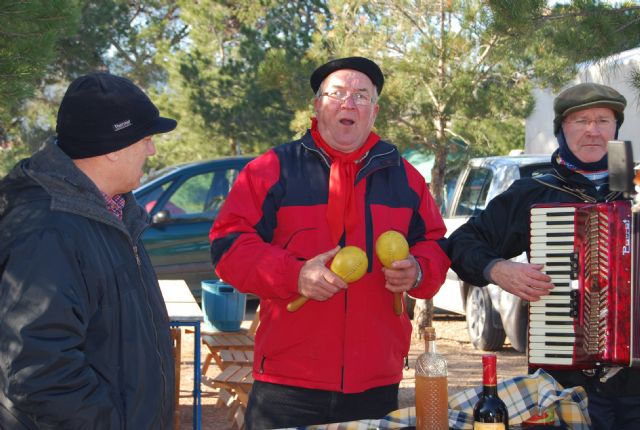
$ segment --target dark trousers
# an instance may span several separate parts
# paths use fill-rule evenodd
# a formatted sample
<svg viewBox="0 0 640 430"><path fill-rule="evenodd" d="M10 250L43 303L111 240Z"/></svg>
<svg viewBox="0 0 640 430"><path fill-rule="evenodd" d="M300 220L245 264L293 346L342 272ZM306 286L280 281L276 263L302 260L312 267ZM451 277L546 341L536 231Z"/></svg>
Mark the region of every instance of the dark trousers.
<svg viewBox="0 0 640 430"><path fill-rule="evenodd" d="M352 394L303 388L255 381L250 392L245 418L246 430L261 430L348 421L363 419L374 419L381 418L394 410L398 409L398 384L374 388L361 393Z"/></svg>
<svg viewBox="0 0 640 430"><path fill-rule="evenodd" d="M592 423L592 430L636 430L640 429L640 396L621 397L607 396L603 396L594 392L594 390L590 390L588 394L588 408Z"/></svg>

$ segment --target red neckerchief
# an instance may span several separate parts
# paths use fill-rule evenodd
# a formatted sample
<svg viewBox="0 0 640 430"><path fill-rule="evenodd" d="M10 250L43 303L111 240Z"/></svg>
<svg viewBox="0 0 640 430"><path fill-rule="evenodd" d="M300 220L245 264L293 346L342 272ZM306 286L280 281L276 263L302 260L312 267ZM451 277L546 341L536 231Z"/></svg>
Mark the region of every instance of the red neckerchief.
<svg viewBox="0 0 640 430"><path fill-rule="evenodd" d="M354 195L355 179L359 164L366 154L380 139L375 133L371 132L362 146L354 152L346 153L331 148L321 136L317 128L317 118L312 118L311 134L316 144L331 157L331 161L327 213L327 218L333 243L338 244L344 231L349 231L359 223Z"/></svg>

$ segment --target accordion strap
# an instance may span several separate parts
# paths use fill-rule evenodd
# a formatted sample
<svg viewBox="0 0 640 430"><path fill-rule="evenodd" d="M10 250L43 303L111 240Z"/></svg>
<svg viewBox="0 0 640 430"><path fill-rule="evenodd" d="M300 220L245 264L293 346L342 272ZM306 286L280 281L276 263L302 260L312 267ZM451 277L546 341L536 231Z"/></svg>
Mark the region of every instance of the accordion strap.
<svg viewBox="0 0 640 430"><path fill-rule="evenodd" d="M597 202L597 198L585 192L585 190L571 185L563 178L561 176L551 173L531 178L542 185L543 185L574 196L584 202L593 203ZM610 192L606 197L605 201L610 201L614 200L620 196L621 192Z"/></svg>

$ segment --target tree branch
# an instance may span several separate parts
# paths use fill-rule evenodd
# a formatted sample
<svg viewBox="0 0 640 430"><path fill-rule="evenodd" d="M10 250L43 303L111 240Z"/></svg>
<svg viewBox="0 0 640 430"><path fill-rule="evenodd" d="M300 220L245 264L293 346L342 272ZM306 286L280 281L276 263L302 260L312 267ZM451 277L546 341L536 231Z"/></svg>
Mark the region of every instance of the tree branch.
<svg viewBox="0 0 640 430"><path fill-rule="evenodd" d="M631 6L627 7L623 7L616 9L600 9L596 11L590 12L571 12L547 15L536 18L535 21L542 22L552 21L557 20L561 20L567 18L583 17L598 16L605 14L613 15L617 15L631 11L635 11L640 10L640 6Z"/></svg>

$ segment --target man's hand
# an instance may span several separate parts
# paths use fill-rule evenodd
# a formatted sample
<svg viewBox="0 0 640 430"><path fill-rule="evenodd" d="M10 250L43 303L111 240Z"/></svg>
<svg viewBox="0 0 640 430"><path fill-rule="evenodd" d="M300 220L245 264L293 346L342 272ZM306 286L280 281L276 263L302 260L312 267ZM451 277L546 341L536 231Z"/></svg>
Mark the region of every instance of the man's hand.
<svg viewBox="0 0 640 430"><path fill-rule="evenodd" d="M507 260L503 260L494 264L489 271L489 275L494 283L503 289L525 300L533 302L538 301L540 297L548 294L554 287L549 276L545 274L541 271L544 266L541 264L536 264L520 263Z"/></svg>
<svg viewBox="0 0 640 430"><path fill-rule="evenodd" d="M394 261L391 268L387 268L383 267L382 270L385 276L385 288L394 293L401 293L410 290L415 284L418 274L418 263L412 255L409 255L406 259Z"/></svg>
<svg viewBox="0 0 640 430"><path fill-rule="evenodd" d="M342 289L347 289L347 284L341 278L326 267L326 263L334 257L341 248L338 246L330 251L320 254L307 261L303 266L300 272L298 282L298 291L302 296L319 301L324 301L330 298L336 293Z"/></svg>

